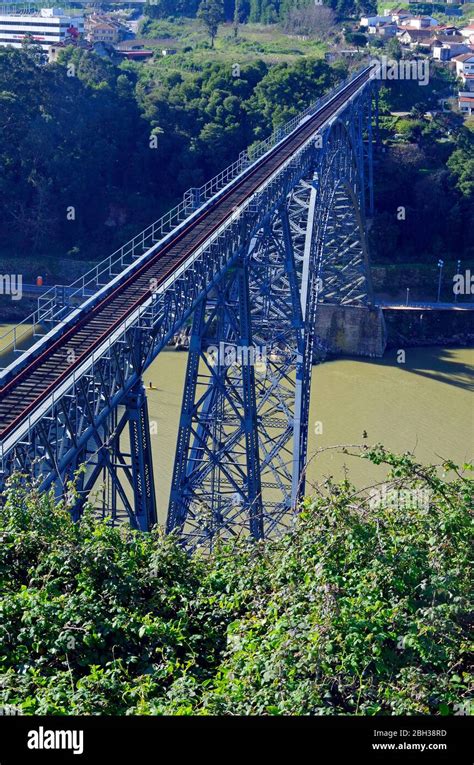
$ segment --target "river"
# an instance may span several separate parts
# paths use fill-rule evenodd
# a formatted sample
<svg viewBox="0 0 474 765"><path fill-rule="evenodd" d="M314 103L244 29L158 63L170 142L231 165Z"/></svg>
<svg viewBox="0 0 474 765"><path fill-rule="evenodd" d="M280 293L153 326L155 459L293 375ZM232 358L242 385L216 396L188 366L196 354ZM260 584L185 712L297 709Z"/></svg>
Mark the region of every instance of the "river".
<svg viewBox="0 0 474 765"><path fill-rule="evenodd" d="M387 351L383 359L374 361L352 358L335 359L313 368L310 411L309 462L307 471L308 487L330 475L341 479L344 475L344 465L348 467L351 480L360 487L381 476L381 471L366 462L331 449L314 456L315 450L341 444L371 444L380 442L395 452L412 451L421 462L435 462L448 457L460 463L472 458L474 435L473 381L474 349L426 347L406 349L405 363L397 363L396 351ZM149 416L156 424L156 433L153 437L155 478L161 519L168 499L187 353L168 351L161 354L146 373L146 386L151 381L158 390L148 390Z"/></svg>

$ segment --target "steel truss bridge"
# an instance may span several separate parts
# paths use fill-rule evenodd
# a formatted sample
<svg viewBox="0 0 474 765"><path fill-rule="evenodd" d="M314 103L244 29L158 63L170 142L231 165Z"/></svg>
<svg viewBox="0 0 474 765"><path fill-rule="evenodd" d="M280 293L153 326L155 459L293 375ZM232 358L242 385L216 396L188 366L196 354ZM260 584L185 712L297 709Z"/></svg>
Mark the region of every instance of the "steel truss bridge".
<svg viewBox="0 0 474 765"><path fill-rule="evenodd" d="M312 363L322 348L314 328L319 303L372 307L365 218L373 209L372 155L377 112L377 84L367 66L253 149L202 188L188 190L182 203L69 287L56 286L39 298L37 311L25 322L34 326L34 340L27 350L20 349L21 324L3 342L17 357L0 375L0 482L15 471L35 477L43 491L54 487L59 498L76 475L77 491L71 512L78 519L88 498L112 522L128 517L133 527L147 531L157 522L150 427L142 375L177 332L187 327L190 342L167 520L167 532L177 532L188 549L248 533L258 539L288 528L304 487Z"/></svg>

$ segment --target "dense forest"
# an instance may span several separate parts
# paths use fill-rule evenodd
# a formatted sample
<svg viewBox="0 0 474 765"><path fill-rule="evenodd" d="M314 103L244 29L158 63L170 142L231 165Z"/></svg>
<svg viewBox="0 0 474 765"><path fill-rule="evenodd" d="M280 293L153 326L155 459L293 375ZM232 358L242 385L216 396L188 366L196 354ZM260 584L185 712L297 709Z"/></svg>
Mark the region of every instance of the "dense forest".
<svg viewBox="0 0 474 765"><path fill-rule="evenodd" d="M314 5L314 0L210 0L225 20L232 21L237 13L240 22L246 22L271 24L284 20L289 12ZM201 0L153 0L148 2L145 10L146 14L154 18L183 17L194 17L198 12ZM368 12L376 12L377 6L376 0L324 0L323 4L333 9L340 18L357 15Z"/></svg>
<svg viewBox="0 0 474 765"><path fill-rule="evenodd" d="M280 541L252 544L243 540L219 548L210 556L188 556L174 539L156 530L149 534L111 527L88 511L80 523L73 523L67 506L14 478L0 509L0 674L0 705L20 714L127 714L330 715L467 714L472 676L469 667L470 579L469 562L472 489L467 473L448 461L438 468L421 466L408 453L398 457L378 447L364 451L362 456L391 470L382 507L345 481L337 485L328 481L313 499L307 498L297 524Z"/></svg>
<svg viewBox="0 0 474 765"><path fill-rule="evenodd" d="M105 256L168 209L190 187L202 184L236 158L240 151L294 115L338 81L345 71L321 61L305 59L290 67L284 63L270 69L262 62L243 65L238 79L232 76L231 66L218 63L205 64L200 71L163 73L150 69L141 77L133 67L121 68L89 52L71 48L65 51L61 64L39 65L31 51L0 50L0 165L3 169L0 178L0 249L13 254L72 251L75 257Z"/></svg>
<svg viewBox="0 0 474 765"><path fill-rule="evenodd" d="M376 214L371 231L372 257L379 262L435 262L436 258L446 256L472 262L474 256L474 123L464 123L463 116L452 112L429 112L438 107L437 98L446 86L447 70L440 68L432 72L429 85L422 89L415 83L405 82L382 88L380 94L380 130L386 144L376 158L375 175ZM407 116L400 118L391 114L391 110L410 110Z"/></svg>

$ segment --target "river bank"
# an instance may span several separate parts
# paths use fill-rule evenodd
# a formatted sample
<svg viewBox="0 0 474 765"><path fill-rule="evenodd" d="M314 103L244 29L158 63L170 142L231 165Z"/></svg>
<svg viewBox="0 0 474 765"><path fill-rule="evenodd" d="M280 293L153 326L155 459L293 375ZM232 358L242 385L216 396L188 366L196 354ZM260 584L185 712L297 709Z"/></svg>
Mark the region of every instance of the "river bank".
<svg viewBox="0 0 474 765"><path fill-rule="evenodd" d="M474 347L474 312L458 310L392 310L388 309L383 312L387 330L387 348L427 347L431 346L452 347Z"/></svg>

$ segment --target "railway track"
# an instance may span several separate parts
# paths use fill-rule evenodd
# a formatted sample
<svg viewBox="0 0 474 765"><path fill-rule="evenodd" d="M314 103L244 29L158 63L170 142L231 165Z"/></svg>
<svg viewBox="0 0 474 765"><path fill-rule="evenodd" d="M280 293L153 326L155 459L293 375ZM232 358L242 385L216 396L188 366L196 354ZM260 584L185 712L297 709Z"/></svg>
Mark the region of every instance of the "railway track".
<svg viewBox="0 0 474 765"><path fill-rule="evenodd" d="M0 389L0 441L6 437L78 366L136 309L149 298L151 279L158 285L171 275L203 243L229 218L235 208L241 205L320 127L325 123L370 76L367 69L351 82L327 104L280 143L258 164L249 170L224 194L210 207L183 229L165 246L147 261L123 283L105 297L35 359ZM71 350L76 361L70 363Z"/></svg>

